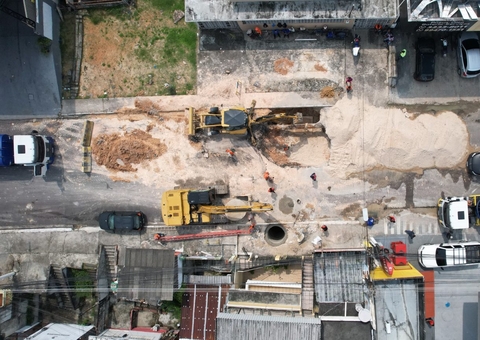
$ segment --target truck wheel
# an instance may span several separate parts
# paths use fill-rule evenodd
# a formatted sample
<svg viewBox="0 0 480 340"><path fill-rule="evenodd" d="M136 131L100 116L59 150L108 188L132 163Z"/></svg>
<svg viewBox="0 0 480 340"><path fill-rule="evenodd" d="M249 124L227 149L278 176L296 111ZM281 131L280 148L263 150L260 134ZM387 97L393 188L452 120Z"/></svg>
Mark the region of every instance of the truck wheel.
<svg viewBox="0 0 480 340"><path fill-rule="evenodd" d="M217 107L211 107L209 111L209 113L214 113L214 114L219 112L219 108Z"/></svg>

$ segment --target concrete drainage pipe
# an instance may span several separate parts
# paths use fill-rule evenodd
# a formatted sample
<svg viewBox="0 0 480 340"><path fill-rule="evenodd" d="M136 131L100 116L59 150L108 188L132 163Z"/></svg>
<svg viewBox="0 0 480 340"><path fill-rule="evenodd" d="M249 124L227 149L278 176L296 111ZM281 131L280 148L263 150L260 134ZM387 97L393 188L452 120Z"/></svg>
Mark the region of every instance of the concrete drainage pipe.
<svg viewBox="0 0 480 340"><path fill-rule="evenodd" d="M286 229L282 226L278 225L271 225L266 228L265 233L265 238L266 242L272 246L278 246L286 242L287 237L287 233Z"/></svg>

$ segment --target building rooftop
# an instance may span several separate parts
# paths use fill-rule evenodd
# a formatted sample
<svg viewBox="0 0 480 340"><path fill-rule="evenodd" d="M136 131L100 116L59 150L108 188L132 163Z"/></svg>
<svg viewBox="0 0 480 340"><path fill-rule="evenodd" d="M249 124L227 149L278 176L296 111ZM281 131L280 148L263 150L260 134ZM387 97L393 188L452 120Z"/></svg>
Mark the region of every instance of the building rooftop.
<svg viewBox="0 0 480 340"><path fill-rule="evenodd" d="M156 305L159 300L172 300L175 281L176 262L174 250L168 249L135 249L127 248L125 252L125 260L124 267L119 271L118 278L118 297L130 300L145 300L146 303Z"/></svg>
<svg viewBox="0 0 480 340"><path fill-rule="evenodd" d="M368 269L366 262L366 255L364 250L353 250L351 251L337 251L316 253L314 257L314 280L315 294L317 303L332 302L349 302L360 303L365 300L365 295L364 271Z"/></svg>
<svg viewBox="0 0 480 340"><path fill-rule="evenodd" d="M89 336L89 340L115 340L119 339L132 340L159 340L163 337L163 333L157 332L144 332L132 330L109 329L104 331L101 335L95 336Z"/></svg>
<svg viewBox="0 0 480 340"><path fill-rule="evenodd" d="M219 313L223 312L229 288L229 285L199 285L191 284L186 287L184 294L183 292L180 337L183 339L215 339L215 326L216 318Z"/></svg>
<svg viewBox="0 0 480 340"><path fill-rule="evenodd" d="M243 314L234 314L220 313L217 318L217 323L216 327L217 335L217 340L228 340L235 339L252 340L256 339L269 340L298 339L322 339L322 326L320 320L316 318L274 316Z"/></svg>
<svg viewBox="0 0 480 340"><path fill-rule="evenodd" d="M85 326L74 324L69 324L51 323L49 324L30 336L25 339L28 340L53 340L51 339L60 340L76 340L91 331L94 330L94 326Z"/></svg>
<svg viewBox="0 0 480 340"><path fill-rule="evenodd" d="M351 1L341 0L335 1L331 0L311 1L292 1L248 2L229 2L222 0L185 0L185 21L190 22L229 21L275 21L288 22L290 20L298 23L301 20L342 19L375 18L389 18L397 16L397 4L395 1L381 0L355 0Z"/></svg>
<svg viewBox="0 0 480 340"><path fill-rule="evenodd" d="M419 320L425 319L418 314L423 308L423 304L419 300L419 294L417 288L419 281L414 279L408 280L398 280L382 281L381 284L377 284L375 289L377 329L377 339L381 340L392 339L403 339L407 338L414 339L421 339L423 331L420 327ZM390 333L387 333L386 322L390 323Z"/></svg>
<svg viewBox="0 0 480 340"><path fill-rule="evenodd" d="M449 0L445 1L439 0L434 1L428 0L407 0L408 16L409 21L429 21L433 19L448 21L442 25L450 24L448 22L457 21L470 20L477 21L478 17L480 14L479 1L468 2L455 0Z"/></svg>

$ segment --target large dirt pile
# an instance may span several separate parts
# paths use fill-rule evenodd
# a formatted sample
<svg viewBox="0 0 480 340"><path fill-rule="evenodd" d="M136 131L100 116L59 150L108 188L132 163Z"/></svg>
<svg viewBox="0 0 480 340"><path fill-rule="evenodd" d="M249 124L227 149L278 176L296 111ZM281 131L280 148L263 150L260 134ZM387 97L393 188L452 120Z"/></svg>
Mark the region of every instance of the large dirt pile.
<svg viewBox="0 0 480 340"><path fill-rule="evenodd" d="M151 160L159 157L167 151L167 146L158 139L154 138L148 133L138 129L123 134L117 133L100 135L93 140L92 147L93 155L97 164L106 166L108 169L118 171L133 172L138 170L131 164L139 164L146 160Z"/></svg>

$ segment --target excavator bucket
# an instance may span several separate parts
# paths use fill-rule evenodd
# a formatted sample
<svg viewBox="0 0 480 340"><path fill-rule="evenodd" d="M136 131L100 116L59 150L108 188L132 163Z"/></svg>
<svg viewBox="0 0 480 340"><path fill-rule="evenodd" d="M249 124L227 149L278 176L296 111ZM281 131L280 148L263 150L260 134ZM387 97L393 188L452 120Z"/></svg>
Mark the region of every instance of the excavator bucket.
<svg viewBox="0 0 480 340"><path fill-rule="evenodd" d="M189 124L188 135L194 135L196 131L195 126L195 115L194 108L190 107L188 109Z"/></svg>

